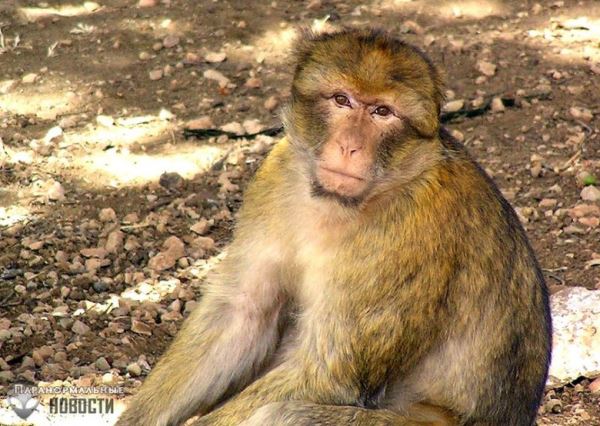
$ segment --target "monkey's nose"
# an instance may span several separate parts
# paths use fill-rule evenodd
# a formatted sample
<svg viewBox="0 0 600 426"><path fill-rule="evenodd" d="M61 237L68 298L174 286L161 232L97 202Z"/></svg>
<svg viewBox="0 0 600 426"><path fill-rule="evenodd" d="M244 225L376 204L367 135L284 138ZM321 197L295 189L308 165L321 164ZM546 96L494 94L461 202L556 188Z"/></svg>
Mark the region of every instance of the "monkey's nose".
<svg viewBox="0 0 600 426"><path fill-rule="evenodd" d="M351 142L343 142L339 143L339 144L342 157L343 156L348 156L350 157L354 155L354 154L362 149L362 147L355 143Z"/></svg>

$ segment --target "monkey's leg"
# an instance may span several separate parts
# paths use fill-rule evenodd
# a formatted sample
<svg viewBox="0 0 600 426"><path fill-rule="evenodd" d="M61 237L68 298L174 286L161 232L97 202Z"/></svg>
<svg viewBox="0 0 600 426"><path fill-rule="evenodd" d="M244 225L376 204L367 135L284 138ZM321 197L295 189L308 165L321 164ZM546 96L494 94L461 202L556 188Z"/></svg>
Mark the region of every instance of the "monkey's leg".
<svg viewBox="0 0 600 426"><path fill-rule="evenodd" d="M385 409L367 409L351 406L342 406L322 405L301 401L286 401L268 404L258 409L248 420L243 422L240 426L261 426L265 425L276 426L336 426L341 425L364 426L454 426L459 423L448 413L436 407L423 404L416 404L404 415Z"/></svg>
<svg viewBox="0 0 600 426"><path fill-rule="evenodd" d="M281 425L317 425L330 426L347 424L361 426L378 425L417 426L454 426L458 424L447 412L439 408L424 404L413 404L403 416L388 410L369 410L347 405L334 405L311 403L306 400L315 398L320 401L344 401L348 404L355 400L354 390L334 384L329 381L318 381L319 385L312 384L307 386L306 373L293 361L288 361L258 379L237 395L220 407L194 422L193 426L236 426L242 424L246 426Z"/></svg>
<svg viewBox="0 0 600 426"><path fill-rule="evenodd" d="M222 399L227 393L239 391L256 376L275 349L279 337L278 318L283 302L272 264L256 257L251 266L245 264L249 260L233 256L233 259L226 259L221 266L221 274L215 275L207 285L199 305L187 320L174 342L155 367L118 422L118 426L162 426L179 424L197 411L206 412Z"/></svg>

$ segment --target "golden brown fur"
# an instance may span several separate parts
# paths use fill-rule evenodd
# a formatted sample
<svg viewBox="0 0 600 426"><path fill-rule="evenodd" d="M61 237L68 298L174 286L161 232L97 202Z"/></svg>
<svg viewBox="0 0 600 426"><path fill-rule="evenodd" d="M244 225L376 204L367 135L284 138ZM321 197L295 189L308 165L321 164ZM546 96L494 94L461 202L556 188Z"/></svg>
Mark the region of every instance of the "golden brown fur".
<svg viewBox="0 0 600 426"><path fill-rule="evenodd" d="M194 425L533 425L546 376L550 350L550 321L545 285L525 235L511 207L460 144L452 140L438 123L441 87L437 71L419 51L382 33L352 30L325 36L307 36L300 45L290 108L286 115L288 136L273 149L247 191L235 237L223 264L207 285L203 299L120 420L119 425L177 425L195 412L205 414ZM332 168L333 172L322 174L319 168Z"/></svg>

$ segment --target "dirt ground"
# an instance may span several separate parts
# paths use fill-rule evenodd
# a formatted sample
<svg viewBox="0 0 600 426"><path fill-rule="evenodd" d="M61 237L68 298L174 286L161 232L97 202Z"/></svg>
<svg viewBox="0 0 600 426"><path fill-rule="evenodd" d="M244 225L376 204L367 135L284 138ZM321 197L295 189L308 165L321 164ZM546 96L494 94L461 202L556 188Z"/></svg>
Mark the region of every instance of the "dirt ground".
<svg viewBox="0 0 600 426"><path fill-rule="evenodd" d="M133 392L171 340L200 293L204 275L218 260L229 238L244 187L276 139L269 137L184 139L183 126L223 128L241 133L279 124L278 109L287 99L292 68L288 54L296 27L327 25L376 26L391 30L426 51L447 75L448 109L475 107L494 97L518 98L515 106L498 105L482 116L454 120L447 125L495 180L523 220L552 292L569 285L600 289L600 213L592 208L581 216L575 205L599 205L592 190L600 177L600 3L596 1L428 1L424 0L320 1L238 1L146 0L143 8L134 0L60 1L5 1L0 2L0 347L0 383L5 391L12 382L65 382L81 384L118 384ZM600 425L600 394L592 394L584 377L578 383L550 391L540 412L539 425ZM172 245L186 252L170 260ZM158 253L164 253L164 264L149 261Z"/></svg>

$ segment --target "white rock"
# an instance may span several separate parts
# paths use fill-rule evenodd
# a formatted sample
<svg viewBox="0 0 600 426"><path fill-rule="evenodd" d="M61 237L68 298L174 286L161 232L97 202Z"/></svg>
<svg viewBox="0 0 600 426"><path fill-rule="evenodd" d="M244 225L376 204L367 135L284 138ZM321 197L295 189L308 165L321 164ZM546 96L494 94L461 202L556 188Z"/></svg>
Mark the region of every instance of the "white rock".
<svg viewBox="0 0 600 426"><path fill-rule="evenodd" d="M228 132L234 133L238 135L242 135L245 134L245 130L243 126L238 122L229 122L222 126L221 125L221 130Z"/></svg>
<svg viewBox="0 0 600 426"><path fill-rule="evenodd" d="M56 181L52 180L48 182L46 195L50 201L59 201L65 199L65 191L62 185Z"/></svg>
<svg viewBox="0 0 600 426"><path fill-rule="evenodd" d="M477 69L484 75L489 77L495 75L496 71L496 65L490 62L483 60L477 62Z"/></svg>
<svg viewBox="0 0 600 426"><path fill-rule="evenodd" d="M194 119L193 119L187 122L186 125L187 128L195 130L202 129L214 128L215 126L210 116L205 116Z"/></svg>
<svg viewBox="0 0 600 426"><path fill-rule="evenodd" d="M27 84L32 84L36 82L38 78L38 74L34 73L29 73L22 77L22 83Z"/></svg>
<svg viewBox="0 0 600 426"><path fill-rule="evenodd" d="M242 125L246 133L251 134L255 134L263 130L264 126L262 125L258 119L248 119L243 122Z"/></svg>
<svg viewBox="0 0 600 426"><path fill-rule="evenodd" d="M592 201L592 202L600 200L600 190L595 186L591 185L583 188L580 194L581 198L585 201Z"/></svg>
<svg viewBox="0 0 600 426"><path fill-rule="evenodd" d="M589 378L600 376L600 327L600 291L591 291L581 287L568 287L551 296L551 304L553 319L553 351L547 387L560 387L582 376Z"/></svg>
<svg viewBox="0 0 600 426"><path fill-rule="evenodd" d="M462 99L457 99L459 100L454 100L446 103L443 108L445 112L455 112L461 110L464 106L464 100Z"/></svg>
<svg viewBox="0 0 600 426"><path fill-rule="evenodd" d="M164 71L161 69L156 69L149 72L149 79L153 81L159 80L163 77Z"/></svg>
<svg viewBox="0 0 600 426"><path fill-rule="evenodd" d="M207 233L211 225L207 219L203 218L202 219L190 227L190 230L195 233L201 235L203 235Z"/></svg>
<svg viewBox="0 0 600 426"><path fill-rule="evenodd" d="M44 137L44 142L49 143L55 140L60 139L63 135L63 131L61 127L59 126L55 126L50 129L49 129Z"/></svg>
<svg viewBox="0 0 600 426"><path fill-rule="evenodd" d="M115 211L111 208L103 208L99 213L99 220L102 222L115 222L117 218L116 215Z"/></svg>
<svg viewBox="0 0 600 426"><path fill-rule="evenodd" d="M222 52L210 52L205 55L205 61L209 63L219 63L224 61L228 58L227 57L226 53Z"/></svg>
<svg viewBox="0 0 600 426"><path fill-rule="evenodd" d="M230 80L226 77L220 72L212 69L207 69L209 70L205 70L203 74L204 78L217 81L220 87L227 87L231 85Z"/></svg>
<svg viewBox="0 0 600 426"><path fill-rule="evenodd" d="M500 112L505 110L505 107L501 98L499 97L495 97L492 99L491 106L491 110L494 112Z"/></svg>

